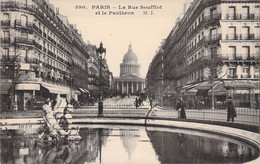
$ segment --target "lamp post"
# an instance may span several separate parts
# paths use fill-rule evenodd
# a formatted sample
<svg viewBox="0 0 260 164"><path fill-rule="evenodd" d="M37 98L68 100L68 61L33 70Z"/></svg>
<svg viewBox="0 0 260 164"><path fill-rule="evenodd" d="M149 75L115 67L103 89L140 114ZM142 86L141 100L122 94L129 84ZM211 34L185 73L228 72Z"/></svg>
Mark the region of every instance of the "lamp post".
<svg viewBox="0 0 260 164"><path fill-rule="evenodd" d="M98 49L96 49L97 56L98 54L99 66L100 66L99 70L100 68L99 72L100 70L99 79L99 95L98 110L98 117L103 117L103 102L102 87L102 62L105 58L106 53L106 49L104 47L103 49L103 44L101 41L100 46Z"/></svg>

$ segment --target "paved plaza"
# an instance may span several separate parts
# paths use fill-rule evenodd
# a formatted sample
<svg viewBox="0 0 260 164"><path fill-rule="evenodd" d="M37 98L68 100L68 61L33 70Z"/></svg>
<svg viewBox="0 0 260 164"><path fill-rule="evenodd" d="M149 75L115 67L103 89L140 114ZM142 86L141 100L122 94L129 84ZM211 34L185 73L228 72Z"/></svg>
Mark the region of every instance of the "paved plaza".
<svg viewBox="0 0 260 164"><path fill-rule="evenodd" d="M104 100L104 108L103 112L105 117L134 117L166 119L178 119L178 112L176 109L166 108L157 105L151 109L148 101L144 101L140 107L136 108L134 104L135 98L134 96L128 97L123 98L119 97L115 97ZM227 109L217 109L213 110L209 109L186 109L187 120L200 120L213 121L226 122L227 113ZM239 123L241 124L259 126L259 110L254 109L240 108L236 108L237 116L235 119L235 123ZM19 111L5 112L0 115L1 119L6 119L29 118L42 118L41 111L37 110L38 111ZM96 117L98 113L98 108L97 103L93 106L83 106L74 110L73 114L73 118L79 118Z"/></svg>

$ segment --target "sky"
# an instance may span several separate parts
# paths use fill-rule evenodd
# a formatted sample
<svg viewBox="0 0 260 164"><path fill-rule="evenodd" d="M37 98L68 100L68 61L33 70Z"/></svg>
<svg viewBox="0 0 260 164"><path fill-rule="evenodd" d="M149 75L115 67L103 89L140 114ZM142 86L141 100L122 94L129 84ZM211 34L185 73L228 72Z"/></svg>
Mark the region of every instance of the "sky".
<svg viewBox="0 0 260 164"><path fill-rule="evenodd" d="M123 57L127 51L130 43L132 44L133 50L136 54L138 58L138 61L141 65L140 72L142 77L145 77L148 70L149 65L160 46L163 39L166 39L171 30L175 26L176 18L180 16L183 11L183 5L186 0L48 0L57 8L59 8L59 13L68 17L70 24L74 24L81 34L82 34L83 40L99 47L99 43L102 42L107 51L106 57L109 68L114 77L118 77L120 73L120 63L122 63ZM109 15L109 11L115 12L117 11L134 12L134 15ZM155 4L159 9L149 9L147 8ZM98 15L98 12L103 12L107 12L107 15ZM149 16L142 13L148 11ZM133 9L135 5L139 7L137 9ZM146 9L142 9L140 6L147 7ZM127 7L132 5L131 10ZM122 9L124 5L127 9ZM151 11L153 11L153 15L151 15ZM102 10L100 5L104 8Z"/></svg>

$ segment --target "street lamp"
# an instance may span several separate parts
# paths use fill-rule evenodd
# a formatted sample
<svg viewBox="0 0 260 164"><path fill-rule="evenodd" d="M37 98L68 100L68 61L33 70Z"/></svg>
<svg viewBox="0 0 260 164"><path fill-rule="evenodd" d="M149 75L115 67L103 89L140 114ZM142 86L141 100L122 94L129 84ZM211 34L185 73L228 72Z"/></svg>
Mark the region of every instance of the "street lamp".
<svg viewBox="0 0 260 164"><path fill-rule="evenodd" d="M96 52L98 56L99 64L100 68L99 81L99 95L98 110L98 117L103 117L103 102L102 87L102 62L105 58L106 54L106 50L107 49L103 48L103 44L101 41L100 46L97 50L96 48Z"/></svg>

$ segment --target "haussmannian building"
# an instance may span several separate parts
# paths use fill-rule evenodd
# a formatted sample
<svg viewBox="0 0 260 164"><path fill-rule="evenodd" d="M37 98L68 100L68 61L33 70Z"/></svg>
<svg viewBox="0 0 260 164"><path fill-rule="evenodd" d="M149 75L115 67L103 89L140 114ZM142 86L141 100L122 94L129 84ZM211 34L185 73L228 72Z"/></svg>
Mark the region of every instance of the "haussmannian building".
<svg viewBox="0 0 260 164"><path fill-rule="evenodd" d="M163 75L162 79L163 83L160 89L164 98L171 97L171 102L176 102L176 98L183 97L187 103L188 107L194 107L194 106L207 108L211 107L211 97L214 97L214 106L217 108L224 108L224 103L229 96L233 97L236 107L242 107L259 108L260 104L259 82L259 67L260 45L259 41L260 37L260 0L195 0L187 5L182 17L178 19L175 25L162 46L163 54L163 70L161 74L157 73L153 74L152 72L156 71L156 66L150 67L146 80L150 83L156 83L154 79L160 79L159 75ZM161 63L159 58L150 64L155 65L154 63ZM146 87L149 89L152 85ZM166 93L171 90L170 94Z"/></svg>
<svg viewBox="0 0 260 164"><path fill-rule="evenodd" d="M75 27L68 22L67 17L60 14L58 9L55 9L53 5L47 0L21 0L19 1L1 0L1 28L0 32L1 40L1 87L0 85L1 103L3 109L10 109L10 103L13 110L29 110L33 107L40 107L43 100L47 97L54 98L58 93L69 100L74 99L84 102L89 95L88 84L88 46L83 40L81 35ZM109 74L106 79L108 79L105 84L109 84Z"/></svg>

